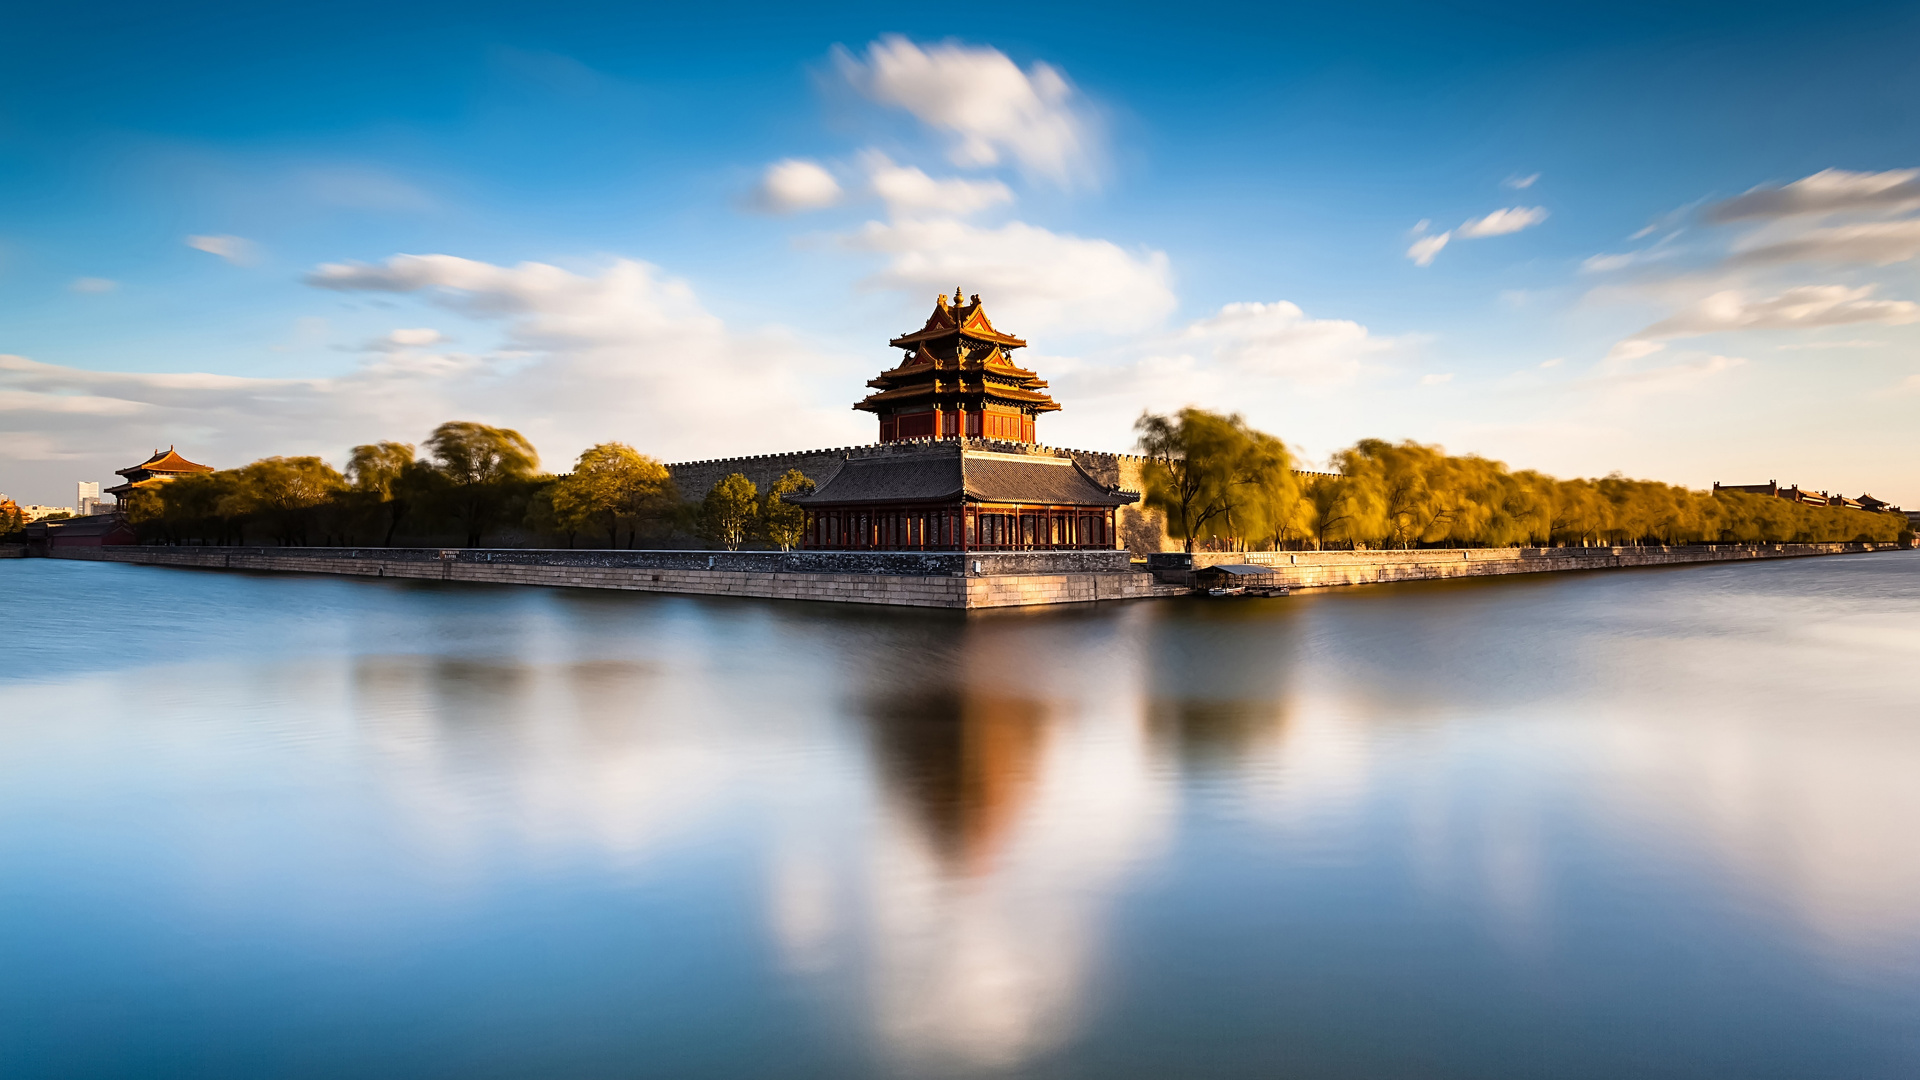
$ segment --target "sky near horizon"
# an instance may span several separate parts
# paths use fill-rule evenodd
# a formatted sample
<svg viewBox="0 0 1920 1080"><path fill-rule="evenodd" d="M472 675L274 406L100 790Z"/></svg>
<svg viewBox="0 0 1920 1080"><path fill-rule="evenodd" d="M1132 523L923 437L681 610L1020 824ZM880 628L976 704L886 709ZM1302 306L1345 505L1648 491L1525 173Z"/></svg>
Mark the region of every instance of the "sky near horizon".
<svg viewBox="0 0 1920 1080"><path fill-rule="evenodd" d="M438 421L467 418L523 430L557 471L589 444L618 439L667 461L872 442L876 423L849 408L943 292L977 293L1065 407L1039 421L1044 443L1126 451L1139 412L1191 405L1241 413L1315 462L1362 437L1419 440L1569 477L1621 472L1695 487L1772 480L1920 505L1920 8L1910 4L1052 6L463 5L46 5L10 17L0 88L0 490L23 503L71 504L75 480L102 480L165 445L220 468L275 454L318 454L340 467L354 443L421 440Z"/></svg>

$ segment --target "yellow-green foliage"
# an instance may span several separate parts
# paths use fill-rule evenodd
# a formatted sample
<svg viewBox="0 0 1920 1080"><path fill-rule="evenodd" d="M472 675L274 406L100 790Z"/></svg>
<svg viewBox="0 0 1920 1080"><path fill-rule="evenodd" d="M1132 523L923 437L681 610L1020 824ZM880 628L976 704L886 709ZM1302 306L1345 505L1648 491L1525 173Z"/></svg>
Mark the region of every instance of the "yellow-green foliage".
<svg viewBox="0 0 1920 1080"><path fill-rule="evenodd" d="M1173 537L1237 549L1295 546L1346 547L1613 545L1646 543L1895 541L1907 527L1903 516L1836 507L1817 507L1771 497L1727 492L1716 494L1614 475L1598 480L1559 480L1534 471L1511 471L1502 463L1471 455L1451 456L1435 445L1367 439L1334 455L1334 475L1295 475L1281 440L1249 428L1241 418L1188 409L1172 417L1145 415L1136 426L1148 457L1145 503L1166 510Z"/></svg>
<svg viewBox="0 0 1920 1080"><path fill-rule="evenodd" d="M797 469L789 469L774 482L765 498L762 514L764 532L770 541L784 551L800 545L804 538L805 524L805 509L799 505L785 500L785 495L810 493L815 490L815 482Z"/></svg>
<svg viewBox="0 0 1920 1080"><path fill-rule="evenodd" d="M630 542L640 522L663 517L679 503L678 492L664 465L623 443L613 442L595 445L581 454L572 473L552 486L550 499L557 525L569 532L606 531L609 547L617 547L620 527L628 527Z"/></svg>
<svg viewBox="0 0 1920 1080"><path fill-rule="evenodd" d="M730 551L738 549L751 530L758 515L757 488L744 474L732 473L717 481L707 494L702 504L701 517L704 535L709 539L721 543Z"/></svg>

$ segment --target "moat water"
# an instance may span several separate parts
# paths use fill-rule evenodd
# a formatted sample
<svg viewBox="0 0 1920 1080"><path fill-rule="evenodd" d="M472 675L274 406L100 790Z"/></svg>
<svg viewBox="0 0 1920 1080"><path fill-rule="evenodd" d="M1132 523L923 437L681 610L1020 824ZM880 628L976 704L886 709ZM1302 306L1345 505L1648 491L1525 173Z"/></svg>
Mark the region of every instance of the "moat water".
<svg viewBox="0 0 1920 1080"><path fill-rule="evenodd" d="M1265 601L1160 601L981 615L549 590L232 574L35 560L0 564L0 1077L90 1077L1850 1077L1920 1076L1920 553L1387 587Z"/></svg>

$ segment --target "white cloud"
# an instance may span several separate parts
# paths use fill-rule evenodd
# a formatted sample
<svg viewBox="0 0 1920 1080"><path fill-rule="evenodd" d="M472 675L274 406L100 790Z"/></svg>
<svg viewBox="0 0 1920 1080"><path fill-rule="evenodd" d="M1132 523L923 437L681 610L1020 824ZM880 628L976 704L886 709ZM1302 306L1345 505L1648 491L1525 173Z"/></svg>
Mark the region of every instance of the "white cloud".
<svg viewBox="0 0 1920 1080"><path fill-rule="evenodd" d="M1640 253L1630 252L1631 253L1597 254L1583 261L1582 269L1587 272L1609 272L1625 268L1641 261Z"/></svg>
<svg viewBox="0 0 1920 1080"><path fill-rule="evenodd" d="M118 287L118 282L110 279L95 277L81 277L73 280L69 286L71 291L89 294L100 294L115 291Z"/></svg>
<svg viewBox="0 0 1920 1080"><path fill-rule="evenodd" d="M837 46L834 58L847 81L872 101L905 109L926 125L954 136L950 157L957 164L969 167L994 166L1009 156L1025 172L1066 188L1092 182L1097 165L1098 139L1088 115L1074 102L1075 91L1058 70L1040 62L1023 71L1000 50L947 42L923 48L901 36L888 35L869 45L862 59Z"/></svg>
<svg viewBox="0 0 1920 1080"><path fill-rule="evenodd" d="M1737 289L1717 292L1633 336L1638 341L1732 331L1805 328L1863 323L1903 324L1920 321L1920 303L1869 299L1873 285L1854 288L1838 285L1794 287L1772 297L1750 299Z"/></svg>
<svg viewBox="0 0 1920 1080"><path fill-rule="evenodd" d="M1776 350L1785 351L1799 351L1814 350L1880 348L1888 344L1883 341L1860 339L1848 339L1850 340L1812 342L1776 345Z"/></svg>
<svg viewBox="0 0 1920 1080"><path fill-rule="evenodd" d="M1632 266L1671 258L1681 253L1684 249L1672 243L1682 234L1679 230L1667 234L1651 245L1632 252L1595 254L1582 262L1582 271L1590 273L1602 273L1620 270ZM1643 237L1652 227L1633 234L1635 239Z"/></svg>
<svg viewBox="0 0 1920 1080"><path fill-rule="evenodd" d="M1541 362L1538 367L1542 369L1548 369L1557 367L1564 363L1564 357L1555 357Z"/></svg>
<svg viewBox="0 0 1920 1080"><path fill-rule="evenodd" d="M1502 186L1517 190L1523 190L1532 187L1540 178L1541 174L1536 172L1525 176L1513 175L1502 182Z"/></svg>
<svg viewBox="0 0 1920 1080"><path fill-rule="evenodd" d="M1390 348L1393 342L1373 336L1365 326L1350 320L1308 318L1299 306L1289 301L1228 303L1213 316L1193 322L1180 336L1183 342L1203 341L1211 345L1211 360L1241 373L1283 377L1306 384L1324 385L1348 383L1359 374L1365 358Z"/></svg>
<svg viewBox="0 0 1920 1080"><path fill-rule="evenodd" d="M1855 172L1828 168L1785 186L1759 186L1744 194L1709 206L1704 213L1707 220L1718 223L1757 218L1775 218L1806 214L1858 211L1891 211L1920 206L1920 168L1877 172Z"/></svg>
<svg viewBox="0 0 1920 1080"><path fill-rule="evenodd" d="M930 212L951 216L964 216L992 206L1014 201L1014 194L1005 184L995 180L974 181L958 178L935 179L918 168L897 165L885 155L871 150L863 158L870 188L887 206L890 213L900 215Z"/></svg>
<svg viewBox="0 0 1920 1080"><path fill-rule="evenodd" d="M257 247L252 241L234 235L189 235L185 241L187 246L219 257L235 265L248 265L257 258Z"/></svg>
<svg viewBox="0 0 1920 1080"><path fill-rule="evenodd" d="M1633 361L1639 358L1611 357L1601 365L1597 376L1583 381L1588 388L1614 396L1633 397L1667 395L1685 392L1705 382L1745 364L1745 358L1720 355L1696 355L1691 358L1667 365L1648 368L1639 367Z"/></svg>
<svg viewBox="0 0 1920 1080"><path fill-rule="evenodd" d="M1452 235L1451 231L1417 239L1406 251L1406 257L1414 261L1417 266L1425 267L1430 265L1438 254L1448 243Z"/></svg>
<svg viewBox="0 0 1920 1080"><path fill-rule="evenodd" d="M1171 333L1143 335L1130 351L1136 359L1117 363L1044 356L1031 363L1051 380L1057 398L1071 406L1064 418L1069 440L1078 432L1121 432L1145 409L1161 411L1189 404L1277 417L1305 398L1325 400L1383 370L1383 359L1416 339L1379 336L1352 320L1312 318L1293 302L1234 302Z"/></svg>
<svg viewBox="0 0 1920 1080"><path fill-rule="evenodd" d="M871 222L841 242L850 249L885 256L885 267L863 281L868 286L931 296L956 287L983 295L996 322L1021 335L1047 330L1081 330L1110 333L1139 330L1157 325L1176 307L1167 255L1155 250L1128 251L1111 242L1062 234L1017 221L991 229L952 219L919 221Z"/></svg>
<svg viewBox="0 0 1920 1080"><path fill-rule="evenodd" d="M1920 218L1812 229L1783 240L1752 244L1737 252L1730 261L1736 264L1762 264L1801 261L1832 263L1856 263L1882 266L1914 259L1920 255Z"/></svg>
<svg viewBox="0 0 1920 1080"><path fill-rule="evenodd" d="M1438 385L1448 383L1455 377L1453 372L1447 373L1431 373L1421 376L1420 385L1427 386Z"/></svg>
<svg viewBox="0 0 1920 1080"><path fill-rule="evenodd" d="M841 187L832 174L816 162L799 159L784 159L768 167L754 193L753 204L764 211L781 214L824 208L838 202L842 194Z"/></svg>
<svg viewBox="0 0 1920 1080"><path fill-rule="evenodd" d="M1457 230L1462 239L1479 238L1511 234L1538 224L1548 218L1548 212L1542 207L1525 208L1515 207L1496 210L1483 217L1463 223Z"/></svg>
<svg viewBox="0 0 1920 1080"><path fill-rule="evenodd" d="M369 348L382 351L405 348L422 348L443 342L447 338L439 331L432 328L397 328L371 344Z"/></svg>
<svg viewBox="0 0 1920 1080"><path fill-rule="evenodd" d="M1429 266L1455 235L1462 239L1474 239L1514 233L1537 224L1549 215L1543 207L1525 208L1516 207L1497 210L1483 217L1466 221L1456 229L1419 238L1405 251L1405 256L1421 267ZM1430 222L1424 218L1412 231L1415 235L1424 233Z"/></svg>
<svg viewBox="0 0 1920 1080"><path fill-rule="evenodd" d="M1659 342L1634 338L1615 343L1603 361L1604 365L1616 366L1630 363L1665 349L1665 345Z"/></svg>
<svg viewBox="0 0 1920 1080"><path fill-rule="evenodd" d="M620 438L665 459L780 450L857 437L864 428L845 414L844 385L830 406L816 402L819 370L834 363L807 351L779 329L737 332L703 309L690 287L645 263L623 259L587 274L533 262L507 267L446 255L398 256L378 265L332 264L315 269L309 283L334 290L407 294L501 327L500 347L470 355L433 351L445 339L426 327L397 331L356 370L326 377L269 379L223 375L95 372L13 358L0 359L0 455L47 487L70 473L111 470L154 445L178 444L194 459L225 467L275 453L317 453L338 463L348 446L378 438L417 439L441 420L472 419L515 427L531 437L549 463L562 465L591 442Z"/></svg>

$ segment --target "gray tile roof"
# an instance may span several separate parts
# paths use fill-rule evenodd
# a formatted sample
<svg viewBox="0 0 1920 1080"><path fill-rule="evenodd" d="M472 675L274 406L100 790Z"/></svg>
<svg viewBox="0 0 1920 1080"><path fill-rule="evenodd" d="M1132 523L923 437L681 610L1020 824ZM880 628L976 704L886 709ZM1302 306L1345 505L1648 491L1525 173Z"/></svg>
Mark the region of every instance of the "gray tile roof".
<svg viewBox="0 0 1920 1080"><path fill-rule="evenodd" d="M789 496L789 501L812 507L911 502L955 502L963 497L974 502L1112 507L1132 504L1139 497L1131 493L1111 491L1092 479L1072 459L1000 454L961 453L958 447L930 446L926 453L849 459L827 484L810 495Z"/></svg>

